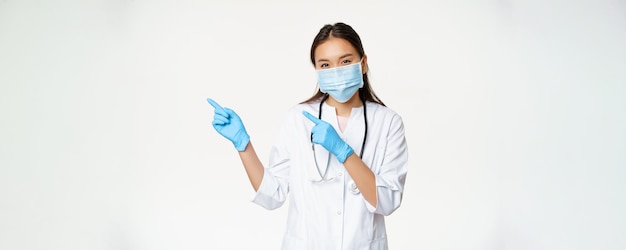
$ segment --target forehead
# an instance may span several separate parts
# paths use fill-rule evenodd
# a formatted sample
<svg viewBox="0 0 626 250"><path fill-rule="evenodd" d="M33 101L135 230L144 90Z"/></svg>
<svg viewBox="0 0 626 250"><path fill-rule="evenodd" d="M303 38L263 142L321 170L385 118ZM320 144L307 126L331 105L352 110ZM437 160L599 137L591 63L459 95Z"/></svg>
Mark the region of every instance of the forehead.
<svg viewBox="0 0 626 250"><path fill-rule="evenodd" d="M338 58L346 54L352 54L358 57L358 53L351 43L344 39L335 37L331 37L319 44L314 53L315 60L324 59L329 59Z"/></svg>

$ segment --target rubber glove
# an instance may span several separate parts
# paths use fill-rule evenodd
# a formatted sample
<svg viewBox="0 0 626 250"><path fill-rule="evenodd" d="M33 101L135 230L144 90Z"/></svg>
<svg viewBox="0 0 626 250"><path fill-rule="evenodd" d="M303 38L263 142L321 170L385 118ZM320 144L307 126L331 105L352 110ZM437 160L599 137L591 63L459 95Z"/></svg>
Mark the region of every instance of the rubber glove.
<svg viewBox="0 0 626 250"><path fill-rule="evenodd" d="M250 138L244 126L242 121L238 115L231 109L220 106L219 104L210 98L207 98L207 101L213 106L215 110L214 119L212 123L215 130L224 137L232 142L237 150L240 152L244 151L250 140Z"/></svg>
<svg viewBox="0 0 626 250"><path fill-rule="evenodd" d="M311 120L315 125L312 129L312 142L321 145L327 150L333 154L340 161L338 162L344 163L347 158L355 152L346 142L341 139L335 130L332 125L325 121L321 120L307 112L308 111L303 111L304 116Z"/></svg>

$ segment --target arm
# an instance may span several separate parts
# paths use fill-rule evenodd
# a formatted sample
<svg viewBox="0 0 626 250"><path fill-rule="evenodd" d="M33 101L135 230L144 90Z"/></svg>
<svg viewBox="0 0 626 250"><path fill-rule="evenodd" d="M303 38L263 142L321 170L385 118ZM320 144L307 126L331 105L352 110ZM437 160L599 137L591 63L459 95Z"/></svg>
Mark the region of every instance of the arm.
<svg viewBox="0 0 626 250"><path fill-rule="evenodd" d="M236 149L238 150L241 161L245 169L251 183L255 191L257 191L263 178L264 172L264 166L260 161L250 141L250 138L240 117L231 109L223 107L210 98L206 100L214 107L215 111L214 119L212 124L216 131L224 137L232 142Z"/></svg>
<svg viewBox="0 0 626 250"><path fill-rule="evenodd" d="M371 170L357 155L353 153L346 160L343 164L345 168L351 176L360 192L367 202L371 204L373 207L377 207L377 200L376 179L374 174Z"/></svg>
<svg viewBox="0 0 626 250"><path fill-rule="evenodd" d="M212 124L216 131L227 139L231 141L237 150L250 182L255 191L255 195L252 201L270 210L280 207L285 202L289 187L287 177L289 174L289 162L279 147L273 147L271 153L269 170L265 168L258 157L242 122L238 115L231 109L222 107L213 100L209 99L207 100L215 109L215 115Z"/></svg>
<svg viewBox="0 0 626 250"><path fill-rule="evenodd" d="M249 142L246 147L244 151L240 152L239 153L240 158L243 165L248 176L249 180L253 187L257 192L263 178L264 172L264 167L257 155L251 142Z"/></svg>
<svg viewBox="0 0 626 250"><path fill-rule="evenodd" d="M377 148L377 154L382 154L378 161L371 163L376 165L371 167L375 173L375 178L377 205L373 207L367 207L371 212L384 215L389 215L395 211L401 204L404 190L404 185L406 178L408 163L408 150L405 138L404 127L400 116L394 115L390 124L386 125L385 143Z"/></svg>
<svg viewBox="0 0 626 250"><path fill-rule="evenodd" d="M403 191L407 170L408 153L402 120L399 116L395 116L390 126L386 139L386 145L378 150L383 150L384 156L380 166L375 174L355 153L350 154L343 163L345 168L349 173L364 199L371 205L370 210L371 212L388 215L397 209L401 205Z"/></svg>

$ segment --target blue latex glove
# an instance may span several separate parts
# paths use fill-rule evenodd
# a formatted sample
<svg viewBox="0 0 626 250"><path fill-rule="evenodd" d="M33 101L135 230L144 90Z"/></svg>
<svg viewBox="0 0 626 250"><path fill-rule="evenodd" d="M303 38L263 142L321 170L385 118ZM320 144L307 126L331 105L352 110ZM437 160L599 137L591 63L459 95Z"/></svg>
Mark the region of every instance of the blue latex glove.
<svg viewBox="0 0 626 250"><path fill-rule="evenodd" d="M237 150L241 152L244 151L250 140L250 138L244 126L242 121L238 115L231 109L223 107L210 98L206 100L213 106L215 110L214 119L212 123L215 130L224 137L232 142Z"/></svg>
<svg viewBox="0 0 626 250"><path fill-rule="evenodd" d="M311 120L315 125L312 129L312 142L318 144L323 146L323 147L334 155L335 155L339 162L344 163L347 158L354 153L353 149L344 141L340 137L332 126L332 125L325 121L321 120L307 112L303 111L304 116Z"/></svg>

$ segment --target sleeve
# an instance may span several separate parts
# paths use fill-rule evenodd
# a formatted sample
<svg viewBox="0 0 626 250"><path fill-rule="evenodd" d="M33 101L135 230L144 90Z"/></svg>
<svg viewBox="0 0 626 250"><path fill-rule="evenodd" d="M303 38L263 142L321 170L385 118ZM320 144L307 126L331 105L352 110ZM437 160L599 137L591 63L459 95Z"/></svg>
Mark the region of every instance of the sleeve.
<svg viewBox="0 0 626 250"><path fill-rule="evenodd" d="M270 151L269 164L264 170L263 178L259 187L252 197L252 202L257 204L269 210L273 210L282 206L286 200L289 192L290 159L288 133L289 133L288 120L285 120L280 128L278 137Z"/></svg>
<svg viewBox="0 0 626 250"><path fill-rule="evenodd" d="M405 137L404 125L401 118L396 114L393 118L390 126L386 144L384 148L384 156L381 168L375 175L377 190L377 206L373 207L369 202L365 202L368 209L371 212L387 216L394 212L400 205L402 201L404 186L407 172L408 162L408 150Z"/></svg>

